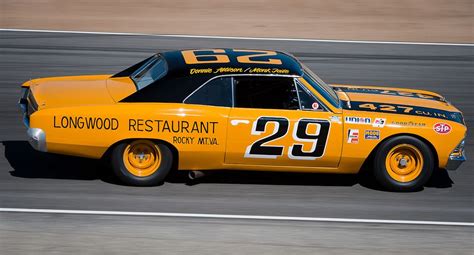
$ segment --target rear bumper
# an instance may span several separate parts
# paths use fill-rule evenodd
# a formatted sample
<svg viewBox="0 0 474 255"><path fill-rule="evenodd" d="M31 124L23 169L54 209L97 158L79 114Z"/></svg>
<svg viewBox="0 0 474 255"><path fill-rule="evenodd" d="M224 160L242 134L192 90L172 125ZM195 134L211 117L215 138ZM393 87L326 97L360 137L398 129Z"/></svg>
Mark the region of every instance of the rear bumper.
<svg viewBox="0 0 474 255"><path fill-rule="evenodd" d="M28 129L30 126L30 118L31 114L32 114L38 110L38 106L34 97L32 93L29 88L23 87L19 101L19 104L23 118L23 122Z"/></svg>
<svg viewBox="0 0 474 255"><path fill-rule="evenodd" d="M27 132L28 140L28 141L32 147L36 150L44 152L47 152L46 140L46 136L44 131L42 129L36 128L28 128Z"/></svg>

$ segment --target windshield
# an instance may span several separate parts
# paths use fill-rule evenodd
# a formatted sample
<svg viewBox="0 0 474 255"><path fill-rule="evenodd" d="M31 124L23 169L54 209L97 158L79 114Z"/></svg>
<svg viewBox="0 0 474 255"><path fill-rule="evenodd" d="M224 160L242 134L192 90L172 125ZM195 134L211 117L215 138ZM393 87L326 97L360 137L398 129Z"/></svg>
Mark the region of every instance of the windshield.
<svg viewBox="0 0 474 255"><path fill-rule="evenodd" d="M334 106L339 108L340 106L340 101L335 91L321 79L309 69L309 68L302 64L304 73L303 76L314 89L320 93Z"/></svg>
<svg viewBox="0 0 474 255"><path fill-rule="evenodd" d="M160 55L155 55L147 61L140 67L132 73L131 78L135 83L138 89L138 90L142 89L155 81L156 81L163 77L167 72L167 66L165 62Z"/></svg>

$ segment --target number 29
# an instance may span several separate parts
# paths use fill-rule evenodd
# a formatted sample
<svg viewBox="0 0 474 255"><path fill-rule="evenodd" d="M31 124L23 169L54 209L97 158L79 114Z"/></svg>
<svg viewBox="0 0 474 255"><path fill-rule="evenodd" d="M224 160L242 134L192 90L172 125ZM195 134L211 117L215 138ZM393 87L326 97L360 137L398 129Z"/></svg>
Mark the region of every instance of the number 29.
<svg viewBox="0 0 474 255"><path fill-rule="evenodd" d="M295 141L289 148L288 152L288 156L290 159L301 160L313 160L321 157L324 153L328 136L329 134L330 122L322 119L300 119L295 125L292 136ZM251 135L260 135L265 131L267 124L271 122L275 124L275 127L271 135L267 136L256 141L247 147L244 157L251 158L260 158L275 159L279 156L283 155L284 146L270 145L265 145L268 143L284 136L287 134L289 127L289 120L281 117L259 117L254 123L252 129ZM308 134L307 131L309 125L316 125L318 130L313 134ZM311 149L308 151L304 151L302 142L312 142Z"/></svg>

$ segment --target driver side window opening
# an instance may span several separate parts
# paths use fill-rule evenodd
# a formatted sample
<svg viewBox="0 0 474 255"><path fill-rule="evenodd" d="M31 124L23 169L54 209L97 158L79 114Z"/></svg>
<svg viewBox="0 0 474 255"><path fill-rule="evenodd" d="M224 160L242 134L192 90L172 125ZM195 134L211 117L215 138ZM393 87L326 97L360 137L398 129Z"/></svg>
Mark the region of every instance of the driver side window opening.
<svg viewBox="0 0 474 255"><path fill-rule="evenodd" d="M298 97L295 87L293 78L289 77L252 76L234 76L234 106L241 108L273 109L294 110L300 109Z"/></svg>

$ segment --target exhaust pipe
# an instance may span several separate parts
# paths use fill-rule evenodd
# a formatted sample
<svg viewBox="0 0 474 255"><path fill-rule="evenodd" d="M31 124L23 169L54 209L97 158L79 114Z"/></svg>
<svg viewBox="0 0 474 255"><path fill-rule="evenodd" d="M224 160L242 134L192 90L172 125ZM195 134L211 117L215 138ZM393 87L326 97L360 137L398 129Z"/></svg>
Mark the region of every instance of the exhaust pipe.
<svg viewBox="0 0 474 255"><path fill-rule="evenodd" d="M206 174L202 171L189 171L188 176L189 179L192 180L198 179L204 177Z"/></svg>

